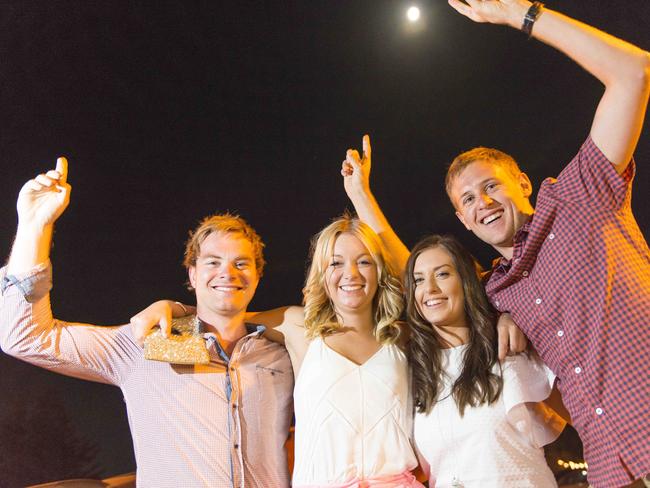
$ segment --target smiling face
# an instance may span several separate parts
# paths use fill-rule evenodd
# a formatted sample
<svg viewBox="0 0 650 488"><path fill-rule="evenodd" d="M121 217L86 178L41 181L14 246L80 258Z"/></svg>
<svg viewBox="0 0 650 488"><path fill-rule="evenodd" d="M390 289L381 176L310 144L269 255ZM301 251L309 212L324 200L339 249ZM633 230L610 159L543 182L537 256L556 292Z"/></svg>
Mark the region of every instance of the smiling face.
<svg viewBox="0 0 650 488"><path fill-rule="evenodd" d="M377 265L368 250L357 237L349 233L342 233L336 239L325 276L327 291L336 311L341 314L350 313L358 314L372 312L373 300L378 288L378 274Z"/></svg>
<svg viewBox="0 0 650 488"><path fill-rule="evenodd" d="M485 242L491 245L507 258L512 258L513 236L528 220L534 211L529 200L532 190L532 186L527 176L520 172L517 177L502 166L490 161L477 160L465 168L452 182L450 194L458 217L468 230Z"/></svg>
<svg viewBox="0 0 650 488"><path fill-rule="evenodd" d="M413 294L417 309L422 317L433 326L440 329L459 328L467 328L467 323L464 305L465 299L462 280L451 256L444 247L439 246L426 249L419 254L413 266L413 282L415 286Z"/></svg>
<svg viewBox="0 0 650 488"><path fill-rule="evenodd" d="M253 297L259 281L259 275L256 268L255 253L252 243L241 234L233 232L212 232L203 241L200 246L200 251L195 265L188 268L190 283L196 292L198 313L204 320L211 321L214 317L231 318L239 314L243 314Z"/></svg>

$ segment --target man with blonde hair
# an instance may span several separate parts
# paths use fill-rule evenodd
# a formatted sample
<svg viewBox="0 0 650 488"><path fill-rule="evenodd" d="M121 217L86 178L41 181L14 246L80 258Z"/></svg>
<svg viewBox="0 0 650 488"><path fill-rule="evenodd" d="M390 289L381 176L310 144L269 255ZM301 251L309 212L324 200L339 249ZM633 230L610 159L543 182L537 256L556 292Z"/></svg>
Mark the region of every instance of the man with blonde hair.
<svg viewBox="0 0 650 488"><path fill-rule="evenodd" d="M142 337L129 326L101 327L61 321L53 318L48 297L52 284L49 256L54 223L68 206L70 190L67 180L67 160L59 158L56 168L25 183L18 199L19 226L8 265L1 269L0 344L6 353L41 367L70 376L119 386L124 394L136 454L138 487L214 487L261 488L290 486L285 445L292 414L293 375L286 349L263 337L264 327L248 324L244 321L247 306L253 297L263 270L262 241L254 230L240 217L228 214L208 216L191 235L186 247L185 260L191 287L196 292L197 312L193 325L202 335L209 353L209 363L204 365L179 365L146 360L141 346Z"/></svg>

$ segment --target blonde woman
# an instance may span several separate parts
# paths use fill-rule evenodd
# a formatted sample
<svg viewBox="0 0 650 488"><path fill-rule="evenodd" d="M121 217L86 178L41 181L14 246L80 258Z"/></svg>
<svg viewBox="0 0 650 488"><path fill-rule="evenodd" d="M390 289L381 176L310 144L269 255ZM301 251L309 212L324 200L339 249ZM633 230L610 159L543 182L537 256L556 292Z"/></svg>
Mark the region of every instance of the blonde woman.
<svg viewBox="0 0 650 488"><path fill-rule="evenodd" d="M386 256L378 236L366 225L355 218L343 216L330 224L313 239L311 253L311 264L304 289L304 307L290 307L251 315L248 320L267 325L266 337L285 344L290 354L296 380L294 394L296 423L295 460L292 484L295 488L358 488L363 487L390 488L422 487L411 472L418 464L411 443L413 412L410 399L408 362L403 350L406 334L403 325L398 322L403 306L400 283ZM153 322L167 324L171 309L181 315L180 306L174 307L173 302L162 301L154 304L133 319L136 334L142 338Z"/></svg>

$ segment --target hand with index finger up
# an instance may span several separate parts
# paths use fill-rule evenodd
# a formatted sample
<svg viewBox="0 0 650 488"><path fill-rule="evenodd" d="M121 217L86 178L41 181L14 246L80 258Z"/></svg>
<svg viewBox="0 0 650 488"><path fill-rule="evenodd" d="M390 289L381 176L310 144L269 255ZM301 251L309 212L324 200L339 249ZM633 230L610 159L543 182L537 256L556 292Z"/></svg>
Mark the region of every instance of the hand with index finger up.
<svg viewBox="0 0 650 488"><path fill-rule="evenodd" d="M352 201L360 195L367 194L370 192L370 185L369 181L371 168L371 149L369 135L364 135L362 142L363 154L361 158L358 151L354 149L348 149L346 153L346 158L342 163L341 173L344 179L344 187L347 195Z"/></svg>
<svg viewBox="0 0 650 488"><path fill-rule="evenodd" d="M69 203L71 187L67 182L68 168L68 162L64 156L57 159L56 169L49 171L45 174L41 174L25 183L20 192L17 203L17 208L19 219L19 225L37 228L42 228L53 224L65 210Z"/></svg>

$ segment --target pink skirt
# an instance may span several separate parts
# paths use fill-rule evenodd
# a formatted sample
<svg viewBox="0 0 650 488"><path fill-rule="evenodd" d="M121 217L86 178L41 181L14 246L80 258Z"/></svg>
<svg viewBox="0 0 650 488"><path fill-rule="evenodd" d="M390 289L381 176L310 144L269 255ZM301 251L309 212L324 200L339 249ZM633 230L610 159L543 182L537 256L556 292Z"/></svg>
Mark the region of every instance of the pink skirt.
<svg viewBox="0 0 650 488"><path fill-rule="evenodd" d="M293 488L424 488L424 485L421 484L410 471L406 471L401 474L377 477L360 480L356 478L342 484L314 485L304 485L296 486Z"/></svg>

